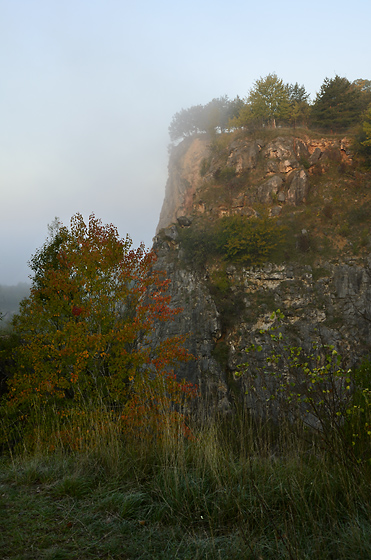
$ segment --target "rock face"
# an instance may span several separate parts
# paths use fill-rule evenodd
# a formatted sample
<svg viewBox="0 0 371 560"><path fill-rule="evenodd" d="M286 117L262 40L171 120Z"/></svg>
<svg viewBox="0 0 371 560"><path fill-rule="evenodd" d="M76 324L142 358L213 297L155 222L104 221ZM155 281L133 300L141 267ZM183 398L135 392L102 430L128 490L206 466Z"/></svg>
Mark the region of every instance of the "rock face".
<svg viewBox="0 0 371 560"><path fill-rule="evenodd" d="M310 178L314 172L320 176L325 173L329 160L347 164L351 162L347 141L310 140L291 136L270 141L241 139L231 142L222 153L212 153L205 138L197 138L175 148L169 163L169 177L154 248L158 256L157 268L166 271L171 280L170 292L173 306L183 308L172 323L157 325L153 337L161 339L174 334L187 335L187 347L196 359L179 367L177 375L199 385L204 398L209 400L215 410L230 411L236 399L245 400L246 407L257 407L245 394L246 376L237 379L238 368L246 359L245 349L259 340L259 332L271 325L271 312L279 308L285 315L285 330L289 342L307 347L311 339L335 345L351 365L369 352L371 341L371 260L338 254L329 259L319 258L314 265L297 262L267 263L259 267L248 267L208 262L201 269L185 259L178 228L188 228L200 216L217 219L224 215L256 216L264 205L273 217L289 206L295 214L307 198L311 188ZM222 269L228 289L229 307L226 315L225 307L213 285L212 279ZM220 175L228 178L231 194L228 201L218 195ZM300 234L303 244L308 233L304 228Z"/></svg>
<svg viewBox="0 0 371 560"><path fill-rule="evenodd" d="M308 138L280 137L270 141L259 139L238 139L233 141L226 147L218 150L212 147L207 137L187 138L172 150L169 165L169 174L165 192L165 196L156 233L181 217L201 214L222 216L239 213L245 215L254 215L253 206L260 203L268 207L280 204L299 205L306 200L309 193L308 177L313 173L320 174L325 173L330 158L334 158L341 162L351 163L347 139L337 141L317 140ZM218 200L216 193L219 180L230 175L230 187L229 200Z"/></svg>
<svg viewBox="0 0 371 560"><path fill-rule="evenodd" d="M184 309L171 324L163 324L156 329L156 338L165 338L170 335L179 334L188 336L186 346L197 359L179 367L177 375L201 386L203 396L211 400L215 409L227 411L236 397L234 390L238 384L240 395L244 395L245 376L238 381L235 376L240 364L246 361L245 349L254 343L258 343L260 330L265 329L272 323L271 314L274 309L280 309L286 317L288 341L308 349L309 341L317 340L325 344L334 344L346 359L349 366L355 364L360 356L368 354L371 344L371 261L366 268L356 260L327 263L320 278L315 277L315 271L308 265L275 265L268 263L260 268L242 268L228 267L227 274L232 287L231 300L235 308L233 323L223 327L221 315L210 289L209 279L212 271L207 269L203 274L179 263L179 247L174 239L167 237L157 239L154 247L158 255L158 267L168 273L171 279L170 293L173 305ZM294 326L295 336L290 330L290 326Z"/></svg>
<svg viewBox="0 0 371 560"><path fill-rule="evenodd" d="M208 144L207 140L202 138L184 140L180 145L173 149L169 164L169 175L165 190L165 196L161 212L157 231L175 222L178 217L183 216L188 213L194 193L201 183L200 170L201 161L209 154Z"/></svg>
<svg viewBox="0 0 371 560"><path fill-rule="evenodd" d="M171 279L170 290L172 305L177 308L181 308L182 312L176 316L173 322L158 324L154 334L155 339L160 340L169 336L178 335L187 336L186 347L197 359L178 366L177 374L178 378L185 378L189 381L198 385L204 395L215 400L218 408L230 407L230 403L227 396L228 391L226 379L226 373L220 365L214 355L215 345L222 335L218 311L214 301L207 287L206 279L192 269L178 266L178 257L179 249L174 241L167 237L162 242L158 237L155 241L154 248L158 256L157 268L161 270L165 270Z"/></svg>

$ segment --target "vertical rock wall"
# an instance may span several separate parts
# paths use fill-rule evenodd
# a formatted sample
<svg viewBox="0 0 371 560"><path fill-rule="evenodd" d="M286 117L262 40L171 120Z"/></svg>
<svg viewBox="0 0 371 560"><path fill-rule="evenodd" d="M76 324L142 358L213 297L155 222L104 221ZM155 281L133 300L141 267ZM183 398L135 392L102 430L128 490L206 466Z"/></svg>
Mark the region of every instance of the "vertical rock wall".
<svg viewBox="0 0 371 560"><path fill-rule="evenodd" d="M217 152L211 151L206 137L188 140L174 148L169 165L169 177L154 248L158 256L157 267L167 273L171 280L170 294L173 306L183 308L172 323L158 325L153 336L159 339L175 334L187 335L186 346L197 359L179 366L177 375L199 385L203 394L217 410L230 410L235 400L243 400L251 408L255 404L245 395L246 375L237 380L236 373L246 358L245 349L258 340L260 330L270 326L272 310L281 309L285 316L287 342L308 348L312 340L335 345L351 366L370 352L371 344L371 260L343 255L321 261L317 267L293 262L278 264L267 263L261 267L228 266L226 272L229 282L232 314L227 322L223 320L223 309L210 288L212 276L220 265L208 261L201 270L185 259L178 233L180 227L188 227L197 216L219 217L230 214L256 215L263 204L272 216L277 215L288 205L296 208L304 203L310 191L310 175L322 176L334 161L348 165L351 161L347 141L312 140L293 137L276 138L268 142L257 139L238 139ZM232 170L228 202L221 198L218 178L228 167Z"/></svg>

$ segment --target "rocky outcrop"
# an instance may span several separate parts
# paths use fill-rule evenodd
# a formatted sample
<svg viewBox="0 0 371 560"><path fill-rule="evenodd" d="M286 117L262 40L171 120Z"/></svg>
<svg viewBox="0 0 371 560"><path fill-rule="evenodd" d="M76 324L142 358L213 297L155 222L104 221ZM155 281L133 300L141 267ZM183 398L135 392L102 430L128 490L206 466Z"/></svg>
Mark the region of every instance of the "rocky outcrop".
<svg viewBox="0 0 371 560"><path fill-rule="evenodd" d="M233 319L227 326L223 324L223 317L218 308L218 302L210 289L211 268L201 273L182 261L181 249L171 233L164 231L155 241L159 269L166 270L171 279L170 293L173 305L183 309L172 323L157 325L155 336L159 339L176 334L187 335L186 347L197 359L180 366L176 374L200 386L205 397L213 402L216 410L228 411L236 398L236 386L241 399L245 398L246 377L236 378L240 364L246 361L245 349L259 340L260 329L266 329L272 322L271 315L273 310L280 309L286 317L287 342L309 348L310 341L317 340L325 344L334 344L346 359L349 366L355 364L360 357L366 355L371 347L371 260L367 263L356 260L326 262L324 267L314 269L308 265L290 264L274 265L269 263L259 268L248 268L229 266L226 271L231 288L229 295L233 312ZM251 369L258 365L250 362Z"/></svg>
<svg viewBox="0 0 371 560"><path fill-rule="evenodd" d="M259 203L265 204L269 204L273 199L275 195L277 195L283 183L283 181L279 175L274 175L265 182L258 186L256 196Z"/></svg>
<svg viewBox="0 0 371 560"><path fill-rule="evenodd" d="M348 140L314 139L292 135L268 140L238 137L223 146L210 146L206 136L189 139L175 148L170 159L165 199L153 247L158 256L157 268L166 271L171 280L170 292L173 306L183 309L170 324L163 323L156 326L153 336L159 340L173 334L187 335L186 346L196 359L178 367L177 375L199 385L203 396L211 401L216 410L229 411L236 399L244 400L247 407L255 407L250 397L245 395L246 375L239 378L236 374L246 359L245 349L259 340L259 333L271 325L271 313L279 308L285 316L285 330L288 342L306 347L313 340L335 345L346 359L347 364L352 365L368 353L371 346L371 260L339 253L329 258L319 255L311 264L291 261L255 267L206 261L202 268L187 259L179 237L181 228L190 228L195 221L202 219L206 224L225 216L238 214L248 217L257 217L264 207L270 216L298 216L299 231L294 236L307 252L308 232L300 223L303 207L313 187L313 178L320 177L333 165L348 165L352 162ZM223 293L214 282L217 275L223 275ZM326 244L323 234L319 244Z"/></svg>
<svg viewBox="0 0 371 560"><path fill-rule="evenodd" d="M293 136L276 138L270 141L261 139L237 138L225 147L216 150L205 135L186 139L172 150L169 163L169 173L162 210L156 232L172 223L176 223L178 218L200 214L212 214L219 216L235 214L254 215L256 206L263 204L267 207L287 204L297 206L304 203L309 193L309 176L314 173L318 175L326 171L330 159L350 163L349 142L345 139L334 141L323 139L300 138ZM218 185L227 178L230 187L227 201L217 199ZM278 214L277 207L272 213Z"/></svg>
<svg viewBox="0 0 371 560"><path fill-rule="evenodd" d="M208 140L205 138L192 138L184 140L179 146L173 148L169 162L168 171L168 180L165 189L165 195L158 226L157 231L175 222L178 217L188 214L191 207L194 194L203 181L200 175L200 168L202 160L209 155Z"/></svg>
<svg viewBox="0 0 371 560"><path fill-rule="evenodd" d="M215 303L208 289L206 279L196 271L189 267L179 266L179 248L173 236L173 230L168 230L163 231L162 239L155 238L154 249L158 255L157 268L165 271L171 279L169 291L173 308L181 308L181 313L175 316L172 322L158 323L153 334L154 340L159 341L169 336L180 335L186 337L185 347L196 358L184 364L179 364L176 372L179 379L185 378L192 383L197 384L205 398L212 399L216 408L227 410L230 406L226 372L215 357L215 348L222 335L219 314Z"/></svg>
<svg viewBox="0 0 371 560"><path fill-rule="evenodd" d="M287 185L288 187L285 202L290 203L294 205L299 205L306 200L309 190L309 186L307 173L302 169L296 169L289 174L287 181Z"/></svg>
<svg viewBox="0 0 371 560"><path fill-rule="evenodd" d="M229 153L227 163L228 167L234 168L237 174L240 174L255 168L257 164L259 155L263 145L263 141L249 141L244 140L232 142L229 149Z"/></svg>

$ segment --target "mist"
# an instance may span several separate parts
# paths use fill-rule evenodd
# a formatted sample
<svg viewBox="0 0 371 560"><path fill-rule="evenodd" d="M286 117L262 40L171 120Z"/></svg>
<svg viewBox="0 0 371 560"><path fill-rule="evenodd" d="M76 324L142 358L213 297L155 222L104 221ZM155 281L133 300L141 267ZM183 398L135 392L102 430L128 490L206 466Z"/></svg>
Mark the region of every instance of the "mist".
<svg viewBox="0 0 371 560"><path fill-rule="evenodd" d="M48 225L57 215L66 226L77 211L87 219L91 211L105 223L113 223L123 237L129 232L136 247L141 241L151 247L163 200L167 174L168 127L176 111L225 95L245 97L256 79L273 71L287 83L302 83L314 98L324 79L338 74L351 80L368 77L370 2L355 0L350 11L348 3L331 1L324 3L315 0L310 7L289 1L278 3L269 0L262 5L236 1L231 3L191 0L185 3L139 1L131 4L114 0L67 0L63 2L14 0L3 2L0 25L0 58L3 85L0 89L0 229L0 283L9 285L27 282L29 271L27 264L31 256L46 240Z"/></svg>
<svg viewBox="0 0 371 560"><path fill-rule="evenodd" d="M16 285L0 285L0 315L1 321L0 325L3 326L10 322L14 314L19 311L19 305L21 301L25 298L29 296L30 288L30 284L21 282Z"/></svg>

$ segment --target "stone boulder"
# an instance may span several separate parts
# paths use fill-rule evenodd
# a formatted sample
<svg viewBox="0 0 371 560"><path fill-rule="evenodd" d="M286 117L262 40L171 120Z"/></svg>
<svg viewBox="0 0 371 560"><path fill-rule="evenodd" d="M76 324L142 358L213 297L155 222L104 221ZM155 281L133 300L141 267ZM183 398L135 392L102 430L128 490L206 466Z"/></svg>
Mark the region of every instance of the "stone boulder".
<svg viewBox="0 0 371 560"><path fill-rule="evenodd" d="M316 147L312 154L310 156L308 161L311 166L315 165L319 160L322 154L322 152L320 148L318 147Z"/></svg>
<svg viewBox="0 0 371 560"><path fill-rule="evenodd" d="M298 161L294 158L288 158L290 159L285 159L279 162L278 168L281 173L288 173L294 169L298 168L300 166L299 165Z"/></svg>
<svg viewBox="0 0 371 560"><path fill-rule="evenodd" d="M240 141L236 141L231 144L231 150L228 159L227 163L228 167L232 167L235 168L237 174L240 174L251 169L255 168L257 163L260 150L261 149L258 141L252 142Z"/></svg>
<svg viewBox="0 0 371 560"><path fill-rule="evenodd" d="M297 205L301 204L306 198L308 194L309 190L309 185L307 173L303 169L299 169L292 172L289 177L288 182L289 187L287 191L286 198L286 202L291 203Z"/></svg>
<svg viewBox="0 0 371 560"><path fill-rule="evenodd" d="M294 141L294 151L297 159L299 160L303 159L308 160L309 158L309 151L307 145L303 140L296 138Z"/></svg>
<svg viewBox="0 0 371 560"><path fill-rule="evenodd" d="M264 151L264 155L268 160L266 168L268 172L271 171L276 170L281 173L288 173L294 169L298 168L299 164L294 150L293 138L287 138L279 137L268 144Z"/></svg>
<svg viewBox="0 0 371 560"><path fill-rule="evenodd" d="M293 148L293 138L288 138L278 137L269 143L264 150L264 156L267 158L273 158L282 161L286 159L295 159L295 154Z"/></svg>
<svg viewBox="0 0 371 560"><path fill-rule="evenodd" d="M175 225L170 226L170 227L163 229L163 234L165 238L170 240L172 241L176 241L178 238L178 233Z"/></svg>
<svg viewBox="0 0 371 560"><path fill-rule="evenodd" d="M192 221L193 220L189 217L183 215L177 217L178 224L182 227L188 227L191 225Z"/></svg>
<svg viewBox="0 0 371 560"><path fill-rule="evenodd" d="M258 201L262 204L272 202L272 195L276 195L283 183L283 181L279 175L274 175L262 184L257 188L257 197Z"/></svg>

